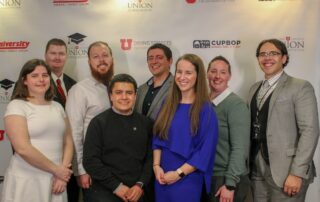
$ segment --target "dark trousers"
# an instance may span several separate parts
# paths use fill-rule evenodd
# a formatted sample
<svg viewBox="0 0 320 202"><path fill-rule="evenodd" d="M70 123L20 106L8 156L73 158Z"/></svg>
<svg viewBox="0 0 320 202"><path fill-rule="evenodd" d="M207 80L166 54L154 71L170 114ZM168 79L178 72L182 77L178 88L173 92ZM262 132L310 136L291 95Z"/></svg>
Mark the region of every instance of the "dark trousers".
<svg viewBox="0 0 320 202"><path fill-rule="evenodd" d="M67 192L68 198L68 202L79 202L79 195L80 189L77 184L76 177L73 175L71 175L71 177L67 185Z"/></svg>
<svg viewBox="0 0 320 202"><path fill-rule="evenodd" d="M248 175L245 175L240 177L240 181L236 186L236 188L234 196L234 202L244 202L250 189L250 181ZM219 197L215 197L215 195L219 188L225 184L225 178L221 176L214 176L213 175L212 180L211 190L209 194L203 194L202 200L200 201L205 202L219 202Z"/></svg>
<svg viewBox="0 0 320 202"><path fill-rule="evenodd" d="M143 195L144 202L155 202L155 186L154 188L155 179L154 175L153 175L148 185L145 186L144 191L144 197Z"/></svg>

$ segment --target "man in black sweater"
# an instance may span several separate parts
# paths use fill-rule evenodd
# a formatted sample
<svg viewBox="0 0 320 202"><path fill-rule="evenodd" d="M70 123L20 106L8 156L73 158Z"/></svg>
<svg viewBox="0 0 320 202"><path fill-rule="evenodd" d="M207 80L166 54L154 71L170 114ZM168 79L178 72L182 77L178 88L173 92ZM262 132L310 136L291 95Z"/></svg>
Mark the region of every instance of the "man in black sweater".
<svg viewBox="0 0 320 202"><path fill-rule="evenodd" d="M88 127L84 144L83 163L85 169L92 178L92 185L89 190L89 196L88 198L90 202L100 202L104 201L113 202L120 202L122 201L129 202L143 201L143 185L148 183L152 175L152 154L151 149L152 127L152 122L144 116L132 111L136 98L137 85L135 80L130 76L126 74L119 74L114 77L110 83L109 91L112 107L93 118Z"/></svg>

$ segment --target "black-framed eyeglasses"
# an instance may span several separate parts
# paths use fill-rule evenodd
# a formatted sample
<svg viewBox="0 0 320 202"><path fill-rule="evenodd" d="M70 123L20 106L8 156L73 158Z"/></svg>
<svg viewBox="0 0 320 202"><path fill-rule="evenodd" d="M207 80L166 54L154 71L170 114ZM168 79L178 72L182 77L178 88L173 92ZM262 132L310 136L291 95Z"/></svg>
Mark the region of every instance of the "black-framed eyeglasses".
<svg viewBox="0 0 320 202"><path fill-rule="evenodd" d="M281 55L282 55L282 53L275 51L271 51L269 52L260 52L258 55L258 57L260 57L264 58L269 56L270 57L275 57Z"/></svg>

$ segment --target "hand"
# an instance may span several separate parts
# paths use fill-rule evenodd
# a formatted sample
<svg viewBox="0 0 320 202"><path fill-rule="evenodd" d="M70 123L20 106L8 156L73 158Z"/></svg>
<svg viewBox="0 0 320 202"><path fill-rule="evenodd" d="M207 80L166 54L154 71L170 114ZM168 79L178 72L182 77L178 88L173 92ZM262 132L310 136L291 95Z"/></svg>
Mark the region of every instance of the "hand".
<svg viewBox="0 0 320 202"><path fill-rule="evenodd" d="M165 173L163 179L164 177L164 181L166 184L170 184L169 185L174 183L178 181L181 177L179 175L176 171L169 171Z"/></svg>
<svg viewBox="0 0 320 202"><path fill-rule="evenodd" d="M143 189L142 189L137 185L132 186L126 193L125 196L128 201L137 202L139 200L143 193Z"/></svg>
<svg viewBox="0 0 320 202"><path fill-rule="evenodd" d="M53 178L52 189L52 193L55 194L59 194L65 191L66 189L67 183L64 181L58 178L54 177Z"/></svg>
<svg viewBox="0 0 320 202"><path fill-rule="evenodd" d="M130 188L125 185L121 184L119 188L118 186L116 193L115 191L115 195L122 199L124 202L129 202L127 198L126 197L126 193L127 193L129 189Z"/></svg>
<svg viewBox="0 0 320 202"><path fill-rule="evenodd" d="M160 183L158 184L166 184L164 180L164 172L162 168L158 165L156 166L153 167L153 168L155 175L156 180Z"/></svg>
<svg viewBox="0 0 320 202"><path fill-rule="evenodd" d="M55 170L53 174L56 177L66 182L68 182L72 173L72 170L70 168L71 164L69 167L62 165L58 165Z"/></svg>
<svg viewBox="0 0 320 202"><path fill-rule="evenodd" d="M82 174L84 175L77 176L77 182L80 187L84 189L88 189L91 185L92 181L91 183L91 177L87 174Z"/></svg>
<svg viewBox="0 0 320 202"><path fill-rule="evenodd" d="M215 197L219 197L219 202L233 202L234 195L234 191L228 190L224 184L223 186L221 186L218 190L215 195Z"/></svg>
<svg viewBox="0 0 320 202"><path fill-rule="evenodd" d="M298 194L302 185L302 178L291 174L289 174L285 182L284 187L284 192L288 194L289 196L293 196L297 194L297 192Z"/></svg>

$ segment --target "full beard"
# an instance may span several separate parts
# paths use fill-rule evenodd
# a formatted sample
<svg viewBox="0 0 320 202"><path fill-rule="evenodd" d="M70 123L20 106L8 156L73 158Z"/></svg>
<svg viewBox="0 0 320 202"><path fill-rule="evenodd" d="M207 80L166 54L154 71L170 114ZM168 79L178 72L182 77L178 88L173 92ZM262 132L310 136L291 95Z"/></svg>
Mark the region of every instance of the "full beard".
<svg viewBox="0 0 320 202"><path fill-rule="evenodd" d="M108 85L108 84L110 81L113 75L113 63L108 70L108 71L104 73L100 73L100 72L92 68L92 67L90 64L91 73L94 78L100 82L106 85Z"/></svg>

